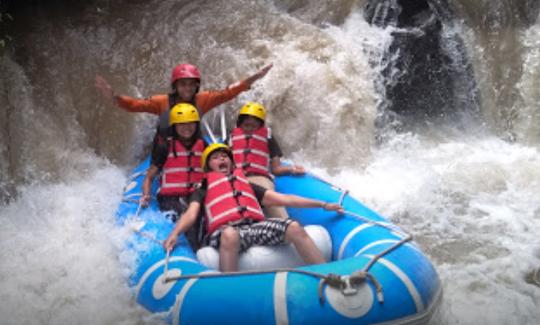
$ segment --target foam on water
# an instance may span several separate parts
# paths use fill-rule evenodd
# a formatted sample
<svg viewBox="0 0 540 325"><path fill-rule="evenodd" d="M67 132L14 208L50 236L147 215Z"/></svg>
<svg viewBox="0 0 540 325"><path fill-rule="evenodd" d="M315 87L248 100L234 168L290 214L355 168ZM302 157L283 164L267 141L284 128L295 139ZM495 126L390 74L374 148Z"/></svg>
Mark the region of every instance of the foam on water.
<svg viewBox="0 0 540 325"><path fill-rule="evenodd" d="M73 175L69 181L57 183L26 185L19 189L21 196L12 204L0 208L1 221L0 228L0 273L1 297L0 312L3 324L125 324L144 323L146 315L132 300L131 292L126 283L131 265L128 257L123 258L127 262L120 262L119 254L128 233L115 226L114 213L121 197L122 187L126 179L122 170L106 161L88 152L71 152L70 159L78 160L79 165L88 165L89 169L65 170Z"/></svg>
<svg viewBox="0 0 540 325"><path fill-rule="evenodd" d="M380 29L365 23L361 12L345 0L324 3L341 14L339 25L311 23L323 14L319 10L290 1L235 1L191 2L182 6L174 2L152 1L127 6L108 4L97 9L86 5L82 20L66 20L70 15L35 16L38 27L18 43L27 51L28 63L0 62L11 77L0 83L0 94L7 94L10 131L1 138L0 149L0 181L18 185L18 198L0 209L0 314L5 324L141 324L158 322L135 304L126 281L133 261L121 251L127 233L115 226L114 212L120 200L126 174L151 138L154 118L142 114L130 115L103 102L91 85L96 73L106 74L117 91L143 97L168 88L168 70L182 59L198 64L204 73L204 88L218 88L255 71L256 67L273 61L275 67L249 91L225 106L231 112L246 100L259 100L269 107L269 122L288 157L345 188L362 201L414 235L441 275L445 295L434 324L540 324L540 288L526 281L531 271L540 267L540 163L538 121L539 24L524 31L512 44L523 45L523 71L516 85L499 83L497 66L509 60L504 54L487 61L486 53L497 53L497 35L485 42L473 25L443 28L447 35L463 34L482 93L483 128L492 119L501 119L495 94L501 87L518 90L512 94L520 96L513 107L504 107L516 142L501 141L500 131L464 132L470 124L446 126L445 133L433 127L399 134L383 130L385 143L375 145L375 121L384 93L379 79L392 38L392 28ZM285 12L275 7L288 5L302 12ZM156 14L168 16L154 24ZM507 119L490 124L506 126ZM446 44L450 53L455 46Z"/></svg>
<svg viewBox="0 0 540 325"><path fill-rule="evenodd" d="M414 235L415 239L436 264L442 278L445 298L436 324L536 324L540 318L540 289L526 281L527 274L540 266L540 222L540 154L536 148L508 143L491 136L473 136L436 142L411 134L401 134L383 147L376 150L371 161L365 171L344 170L333 178L335 182L350 190L352 194Z"/></svg>

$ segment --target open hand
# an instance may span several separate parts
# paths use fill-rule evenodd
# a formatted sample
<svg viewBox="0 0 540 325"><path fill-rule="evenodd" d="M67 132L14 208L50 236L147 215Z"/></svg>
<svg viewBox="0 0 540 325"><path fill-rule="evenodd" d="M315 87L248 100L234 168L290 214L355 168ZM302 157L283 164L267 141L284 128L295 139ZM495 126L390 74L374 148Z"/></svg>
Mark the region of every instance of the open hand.
<svg viewBox="0 0 540 325"><path fill-rule="evenodd" d="M265 76L268 72L273 66L273 63L271 63L261 69L258 73L258 75L259 79Z"/></svg>
<svg viewBox="0 0 540 325"><path fill-rule="evenodd" d="M96 75L95 81L95 85L96 87L100 92L104 98L107 98L114 99L114 92L112 88L108 82L101 76L100 75Z"/></svg>

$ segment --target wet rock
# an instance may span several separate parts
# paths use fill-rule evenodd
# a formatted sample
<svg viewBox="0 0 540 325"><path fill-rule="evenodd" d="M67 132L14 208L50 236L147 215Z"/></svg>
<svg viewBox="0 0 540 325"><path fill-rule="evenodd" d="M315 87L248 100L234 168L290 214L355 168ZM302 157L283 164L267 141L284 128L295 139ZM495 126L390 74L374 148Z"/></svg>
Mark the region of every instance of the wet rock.
<svg viewBox="0 0 540 325"><path fill-rule="evenodd" d="M463 42L457 33L447 32L451 26L452 12L445 1L437 2L436 6L425 0L376 0L368 2L365 8L365 20L382 28L391 27L395 28L393 32L394 39L385 57L383 73L386 100L380 109L389 110L405 117L410 116L417 120L422 120L452 116L456 113L456 106L459 110L476 111L478 106L478 97L476 93L476 84Z"/></svg>
<svg viewBox="0 0 540 325"><path fill-rule="evenodd" d="M540 287L540 268L531 271L525 275L525 280L527 283L535 285Z"/></svg>

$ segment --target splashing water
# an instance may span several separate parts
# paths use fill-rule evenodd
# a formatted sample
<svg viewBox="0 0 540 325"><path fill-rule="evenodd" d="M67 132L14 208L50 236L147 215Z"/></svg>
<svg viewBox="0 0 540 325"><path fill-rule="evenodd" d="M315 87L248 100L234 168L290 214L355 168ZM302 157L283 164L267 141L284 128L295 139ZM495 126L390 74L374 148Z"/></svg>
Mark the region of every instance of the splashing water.
<svg viewBox="0 0 540 325"><path fill-rule="evenodd" d="M364 21L361 9L344 0L306 4L294 1L242 1L180 2L140 1L130 5L98 1L67 13L54 6L41 5L31 13L36 30L25 25L25 12L14 13L17 50L9 57L2 57L0 86L2 129L0 145L0 190L11 193L10 203L0 206L0 289L2 324L153 324L160 321L136 305L126 282L133 260L121 252L126 233L115 226L114 214L121 197L126 172L144 156L153 131L154 117L124 113L98 98L92 82L96 73L104 74L118 92L141 97L169 91L168 72L179 61L190 61L202 67L204 88L221 88L255 71L262 63L275 62L271 72L240 98L222 107L232 113L246 100L261 100L269 109L269 123L288 157L345 188L375 210L410 232L438 269L444 285L444 300L433 324L536 324L540 322L540 288L531 282L529 274L540 267L540 197L540 163L538 122L539 23L518 31L493 25L505 41L510 33L522 56L496 55L497 35L471 24L444 26L444 33L461 36L471 58L482 99L482 123L465 120L455 124L432 125L402 133L374 126L378 108L385 99L380 75L389 59L384 56L393 39L394 27L376 28ZM509 67L521 66L522 73L505 81L497 67L506 61ZM478 8L467 1L450 1L459 4L457 12L474 19ZM384 142L374 145L376 132L383 132ZM449 52L456 47L446 43ZM514 137L500 136L507 131Z"/></svg>

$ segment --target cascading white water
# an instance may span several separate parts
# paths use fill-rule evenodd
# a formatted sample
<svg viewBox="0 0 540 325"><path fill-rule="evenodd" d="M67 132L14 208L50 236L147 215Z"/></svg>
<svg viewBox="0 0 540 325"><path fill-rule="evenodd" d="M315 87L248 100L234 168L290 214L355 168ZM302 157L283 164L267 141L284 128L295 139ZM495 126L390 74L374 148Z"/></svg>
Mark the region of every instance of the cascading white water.
<svg viewBox="0 0 540 325"><path fill-rule="evenodd" d="M76 12L65 12L55 6L15 12L17 52L2 59L0 84L2 139L0 143L0 189L16 188L18 195L0 208L0 315L4 324L141 324L157 322L132 301L126 278L133 261L120 250L127 232L114 226L114 215L129 169L143 157L153 129L154 117L128 114L98 98L92 83L95 73L105 74L117 91L139 97L168 91L168 71L178 62L188 60L202 67L204 88L219 88L251 73L268 61L275 64L269 75L237 100L223 106L232 113L246 100L260 100L269 107L270 123L287 156L348 189L358 198L411 233L436 266L444 284L444 300L433 324L537 324L540 320L540 288L528 282L527 275L540 266L540 199L539 106L540 94L537 79L540 69L539 40L540 23L516 33L524 71L515 83L504 87L515 87L519 96L503 119L513 118L512 123L497 123L500 100L482 99L482 122L438 125L401 133L383 129L385 142L374 146L376 109L385 98L377 84L393 27L383 30L364 21L361 9L344 0L307 5L290 1L185 1L181 2L139 1L128 6L98 0ZM483 97L501 82L495 80L497 68L484 55L495 50L484 43L474 25L457 22L472 60ZM511 125L516 142L501 141L500 125ZM33 29L20 22L30 18L39 29ZM461 11L473 10L462 4ZM457 33L445 25L447 33Z"/></svg>

